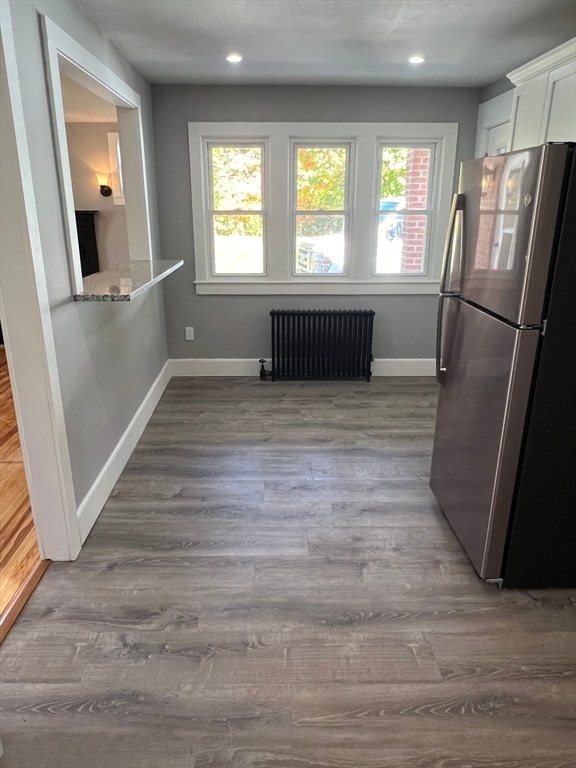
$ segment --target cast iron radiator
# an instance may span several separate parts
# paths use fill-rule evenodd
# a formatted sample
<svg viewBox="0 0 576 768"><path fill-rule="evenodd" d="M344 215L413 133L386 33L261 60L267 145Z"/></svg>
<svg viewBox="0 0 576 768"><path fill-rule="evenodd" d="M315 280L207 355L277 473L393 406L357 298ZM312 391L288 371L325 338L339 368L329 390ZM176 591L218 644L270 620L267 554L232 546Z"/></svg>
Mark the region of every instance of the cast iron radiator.
<svg viewBox="0 0 576 768"><path fill-rule="evenodd" d="M371 310L272 310L270 314L272 326L272 379L343 379L364 378L370 382L371 372L373 322L375 312Z"/></svg>

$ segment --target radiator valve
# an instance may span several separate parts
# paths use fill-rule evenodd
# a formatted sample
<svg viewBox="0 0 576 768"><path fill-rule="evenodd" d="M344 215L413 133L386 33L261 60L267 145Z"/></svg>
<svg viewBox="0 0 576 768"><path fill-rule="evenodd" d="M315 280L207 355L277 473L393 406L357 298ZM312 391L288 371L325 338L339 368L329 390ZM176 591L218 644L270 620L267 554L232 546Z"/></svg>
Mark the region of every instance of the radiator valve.
<svg viewBox="0 0 576 768"><path fill-rule="evenodd" d="M260 370L260 380L264 381L272 376L272 371L267 371L264 367L264 363L267 361L263 358L262 357L259 361L261 365Z"/></svg>

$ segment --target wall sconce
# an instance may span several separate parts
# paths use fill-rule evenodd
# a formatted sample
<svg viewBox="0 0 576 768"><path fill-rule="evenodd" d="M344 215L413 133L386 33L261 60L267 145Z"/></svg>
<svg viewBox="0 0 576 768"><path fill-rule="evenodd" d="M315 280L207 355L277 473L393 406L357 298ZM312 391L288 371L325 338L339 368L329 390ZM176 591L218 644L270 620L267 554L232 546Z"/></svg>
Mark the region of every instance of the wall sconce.
<svg viewBox="0 0 576 768"><path fill-rule="evenodd" d="M105 197L108 197L112 195L112 189L109 185L109 174L94 173L96 177L100 188L100 194Z"/></svg>

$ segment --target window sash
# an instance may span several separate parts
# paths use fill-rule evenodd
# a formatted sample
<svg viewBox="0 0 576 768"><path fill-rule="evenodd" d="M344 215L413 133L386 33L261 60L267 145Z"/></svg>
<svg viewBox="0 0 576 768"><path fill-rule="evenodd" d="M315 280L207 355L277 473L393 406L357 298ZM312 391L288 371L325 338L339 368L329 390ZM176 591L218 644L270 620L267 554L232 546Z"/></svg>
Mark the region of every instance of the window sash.
<svg viewBox="0 0 576 768"><path fill-rule="evenodd" d="M291 140L291 191L290 198L291 202L290 221L290 277L295 280L310 279L337 280L348 277L350 254L350 229L351 211L354 202L352 198L351 179L356 149L354 140L334 140L319 137L312 140L301 138ZM340 209L298 209L298 149L330 149L342 149L346 151L344 186L344 207ZM320 273L298 272L297 222L299 216L324 217L337 216L343 217L343 234L344 240L343 271L335 273L318 272Z"/></svg>
<svg viewBox="0 0 576 768"><path fill-rule="evenodd" d="M376 247L372 254L371 263L372 267L371 271L374 278L389 277L387 278L402 277L408 279L420 278L428 276L430 271L432 232L435 221L437 195L436 191L439 181L436 175L436 165L435 161L438 150L436 142L395 141L386 139L378 141L377 154L378 160L376 197L374 202L376 209L373 216ZM384 165L383 150L388 148L393 149L426 149L430 151L428 169L426 203L426 208L417 208L407 207L394 209L388 212L400 217L421 216L426 218L425 236L422 251L422 268L418 271L378 271L377 266L379 251L379 242L381 217L387 214L380 209L381 199L380 195Z"/></svg>
<svg viewBox="0 0 576 768"><path fill-rule="evenodd" d="M266 243L265 220L261 213L252 211L246 214L242 212L234 211L231 215L218 211L212 215L210 220L211 232L212 266L212 277L250 276L261 277L265 275L266 265ZM241 217L242 216L248 216L261 219L261 225L262 234L257 236L262 249L262 271L225 271L227 270L216 271L216 264L217 250L216 239L217 235L215 218L224 218L229 215Z"/></svg>
<svg viewBox="0 0 576 768"><path fill-rule="evenodd" d="M412 209L413 210L425 210L429 212L433 212L436 206L436 202L435 187L437 186L436 167L436 156L438 153L438 146L437 142L428 142L392 141L388 140L379 140L377 149L378 165L377 177L379 186L382 179L383 164L382 149L426 149L430 150L430 160L428 170L427 206L423 209ZM377 204L379 204L378 193L377 194Z"/></svg>
<svg viewBox="0 0 576 768"><path fill-rule="evenodd" d="M421 269L417 270L378 270L379 251L380 239L382 236L379 223L376 238L377 245L372 262L373 275L375 278L388 277L405 277L410 280L416 277L422 277L427 274L429 261L429 253L431 241L432 217L433 212L423 212L417 209L410 212L403 210L394 211L393 213L399 216L418 216L425 219L425 233L422 245L422 258ZM404 219L402 223L403 228L407 225ZM403 251L400 259L405 258Z"/></svg>
<svg viewBox="0 0 576 768"><path fill-rule="evenodd" d="M266 199L267 198L265 164L267 145L265 141L259 140L237 140L233 139L225 141L210 138L205 141L205 153L207 173L207 199L205 203L205 208L209 234L209 254L210 273L213 278L232 277L252 277L261 278L267 275ZM255 148L260 148L260 156L261 204L260 208L244 209L245 208L227 209L216 208L211 204L215 201L214 172L212 148L227 147L232 149ZM216 235L215 218L227 216L260 216L262 220L262 240L263 262L262 271L254 272L230 272L216 271Z"/></svg>

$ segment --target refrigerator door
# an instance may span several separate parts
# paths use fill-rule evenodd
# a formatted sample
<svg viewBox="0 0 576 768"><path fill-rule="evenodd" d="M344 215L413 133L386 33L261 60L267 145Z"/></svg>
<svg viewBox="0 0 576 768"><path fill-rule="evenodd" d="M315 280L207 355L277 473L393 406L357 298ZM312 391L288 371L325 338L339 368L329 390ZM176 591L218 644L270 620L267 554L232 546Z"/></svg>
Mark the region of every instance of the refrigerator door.
<svg viewBox="0 0 576 768"><path fill-rule="evenodd" d="M568 144L543 146L467 162L461 165L460 192L465 196L465 240L463 264L462 297L516 325L535 326L543 322L550 263L556 231L568 150Z"/></svg>
<svg viewBox="0 0 576 768"><path fill-rule="evenodd" d="M552 282L545 335L542 340L524 442L522 464L515 495L512 526L509 534L504 572L504 586L527 588L576 587L576 342L575 323L576 271L576 162L573 158L570 183Z"/></svg>
<svg viewBox="0 0 576 768"><path fill-rule="evenodd" d="M479 575L484 578L500 578L506 537L534 363L539 339L539 331L532 329L519 330L456 298L447 298L446 302L445 327L442 342L443 367L433 451L430 485L444 513Z"/></svg>

